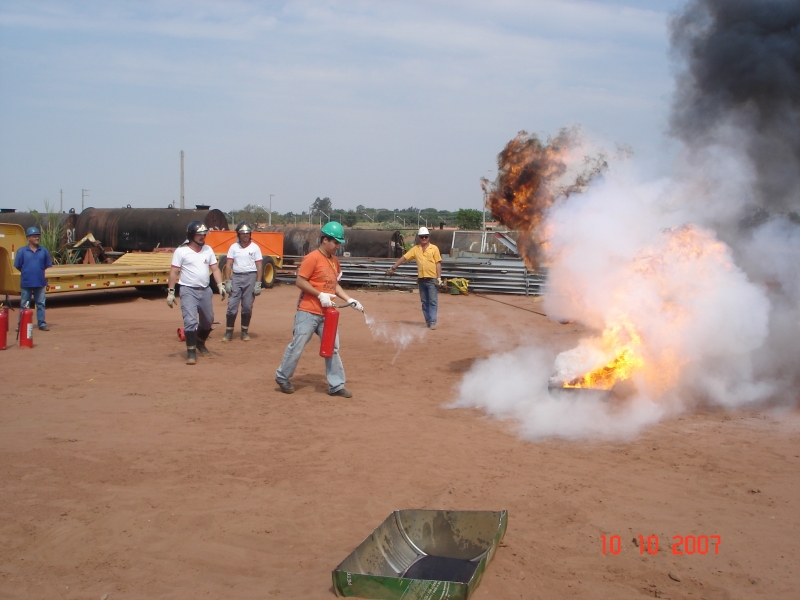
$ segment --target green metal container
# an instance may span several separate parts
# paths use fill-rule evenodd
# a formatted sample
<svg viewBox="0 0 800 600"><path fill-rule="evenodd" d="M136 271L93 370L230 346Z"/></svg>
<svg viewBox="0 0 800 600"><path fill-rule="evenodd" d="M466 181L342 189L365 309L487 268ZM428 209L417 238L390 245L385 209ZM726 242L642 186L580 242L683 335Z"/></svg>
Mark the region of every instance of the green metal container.
<svg viewBox="0 0 800 600"><path fill-rule="evenodd" d="M507 511L475 511L400 510L394 512L380 525L332 572L333 586L337 595L386 600L465 600L474 592L506 531L508 518Z"/></svg>

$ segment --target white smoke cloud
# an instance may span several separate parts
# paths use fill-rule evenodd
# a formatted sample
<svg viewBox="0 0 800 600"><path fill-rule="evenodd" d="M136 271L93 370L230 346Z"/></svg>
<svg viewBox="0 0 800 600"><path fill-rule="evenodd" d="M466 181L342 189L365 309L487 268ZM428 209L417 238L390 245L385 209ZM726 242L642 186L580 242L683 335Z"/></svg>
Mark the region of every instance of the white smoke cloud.
<svg viewBox="0 0 800 600"><path fill-rule="evenodd" d="M374 339L386 342L391 344L395 347L396 352L391 362L393 364L402 351L411 344L418 341L425 335L428 330L419 327L395 323L390 323L378 320L374 317L365 314L366 322Z"/></svg>
<svg viewBox="0 0 800 600"><path fill-rule="evenodd" d="M655 423L671 410L669 406L640 397L621 405L613 405L598 399L574 400L553 397L548 393L547 385L555 357L555 351L539 346L526 346L478 361L465 376L459 387L458 397L452 408L476 407L484 409L489 415L499 419L513 419L517 424L519 434L526 439L535 440L557 437L575 440L587 438L610 439L625 439L634 437L643 427Z"/></svg>
<svg viewBox="0 0 800 600"><path fill-rule="evenodd" d="M500 417L515 417L528 437L623 437L662 417L690 409L700 402L732 409L756 403L772 407L796 404L800 373L796 358L796 341L800 335L800 113L797 29L800 19L797 2L774 2L766 12L762 3L719 0L688 0L670 21L673 56L679 61L670 130L683 145L671 180L642 182L628 169L615 165L583 195L572 195L553 204L546 203L544 237L549 268L546 312L558 318L579 320L591 329L575 348L556 356L528 349L480 363L465 379L457 405L479 406ZM555 370L561 379L586 375L586 370L607 365L611 359L631 368L627 393L609 403L557 401L544 392L545 379ZM536 176L543 182L561 148L549 147L515 169L494 191L501 209L513 206L517 214L527 215L518 198L552 200L541 192ZM487 382L495 382L508 396L500 399ZM508 146L498 160L517 159Z"/></svg>
<svg viewBox="0 0 800 600"><path fill-rule="evenodd" d="M579 321L593 329L574 349L558 354L556 350L526 347L477 363L463 380L455 406L484 408L492 416L517 420L524 438L628 438L659 419L684 412L701 402L733 408L774 397L777 385L761 376L757 358L769 340L772 305L763 282L754 282L735 262L733 251L710 228L683 224L693 205L706 206L701 189L664 180L639 184L630 165L612 167L603 179L583 194L574 195L553 207L548 216L549 250L548 292L543 305L547 314ZM551 376L563 382L608 363L615 355L603 350L600 333L611 324L629 322L642 343L636 348L646 365L632 375L632 393L609 402L554 397L546 391ZM760 233L749 247L759 256L759 247L781 233ZM727 152L716 173L731 167L731 154ZM797 270L787 255L785 266Z"/></svg>

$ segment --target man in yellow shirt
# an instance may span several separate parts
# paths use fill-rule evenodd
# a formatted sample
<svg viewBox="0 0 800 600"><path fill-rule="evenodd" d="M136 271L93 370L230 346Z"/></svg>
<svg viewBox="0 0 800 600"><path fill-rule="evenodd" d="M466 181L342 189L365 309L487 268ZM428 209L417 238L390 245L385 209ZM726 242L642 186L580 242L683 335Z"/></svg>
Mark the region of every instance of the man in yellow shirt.
<svg viewBox="0 0 800 600"><path fill-rule="evenodd" d="M430 243L430 235L427 227L421 227L418 232L419 244L414 246L400 258L385 273L390 276L394 273L397 267L407 261L415 260L418 268L418 282L423 314L428 328L436 330L437 326L438 290L442 283L441 276L441 257L438 247Z"/></svg>

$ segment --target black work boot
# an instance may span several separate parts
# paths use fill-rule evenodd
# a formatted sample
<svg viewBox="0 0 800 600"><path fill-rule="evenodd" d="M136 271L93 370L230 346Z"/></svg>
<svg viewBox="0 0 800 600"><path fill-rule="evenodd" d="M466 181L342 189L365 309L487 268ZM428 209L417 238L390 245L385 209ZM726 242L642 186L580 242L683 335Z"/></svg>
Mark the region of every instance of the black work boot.
<svg viewBox="0 0 800 600"><path fill-rule="evenodd" d="M210 351L206 347L205 343L207 339L210 334L211 329L198 329L196 337L196 347L201 356L210 357L211 355Z"/></svg>
<svg viewBox="0 0 800 600"><path fill-rule="evenodd" d="M250 338L248 334L248 330L251 317L250 313L249 315L242 314L241 319L241 341L250 341Z"/></svg>
<svg viewBox="0 0 800 600"><path fill-rule="evenodd" d="M224 342L228 342L232 341L232 338L236 316L237 315L226 315L226 331L221 341Z"/></svg>
<svg viewBox="0 0 800 600"><path fill-rule="evenodd" d="M196 331L185 331L185 338L187 350L187 356L186 365L192 365L196 364Z"/></svg>

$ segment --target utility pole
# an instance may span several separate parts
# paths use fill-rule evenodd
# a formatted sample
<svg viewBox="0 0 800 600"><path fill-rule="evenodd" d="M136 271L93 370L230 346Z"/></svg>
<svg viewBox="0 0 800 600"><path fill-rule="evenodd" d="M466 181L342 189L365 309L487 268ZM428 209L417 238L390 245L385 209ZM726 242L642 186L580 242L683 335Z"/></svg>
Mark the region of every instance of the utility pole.
<svg viewBox="0 0 800 600"><path fill-rule="evenodd" d="M483 200L482 211L483 231L486 232L486 207L487 201L488 191L485 186L483 190L484 191ZM492 171L490 168L487 173L490 178L493 170ZM488 177L487 180L488 182Z"/></svg>
<svg viewBox="0 0 800 600"><path fill-rule="evenodd" d="M269 206L270 206L269 219L269 223L270 227L272 225L271 221L272 209L272 199L274 195L275 194L270 194L269 197L270 197L270 201Z"/></svg>
<svg viewBox="0 0 800 600"><path fill-rule="evenodd" d="M482 209L482 214L483 230L485 233L486 229L486 216L485 214L486 210L487 192L488 191L484 190L483 204Z"/></svg>
<svg viewBox="0 0 800 600"><path fill-rule="evenodd" d="M64 213L63 212L63 189L61 189L60 192L60 212Z"/></svg>
<svg viewBox="0 0 800 600"><path fill-rule="evenodd" d="M83 212L85 205L84 201L86 196L90 195L88 194L91 190L86 189L82 189L82 198L81 211Z"/></svg>
<svg viewBox="0 0 800 600"><path fill-rule="evenodd" d="M182 149L180 152L180 210L185 208L184 180L184 152Z"/></svg>

